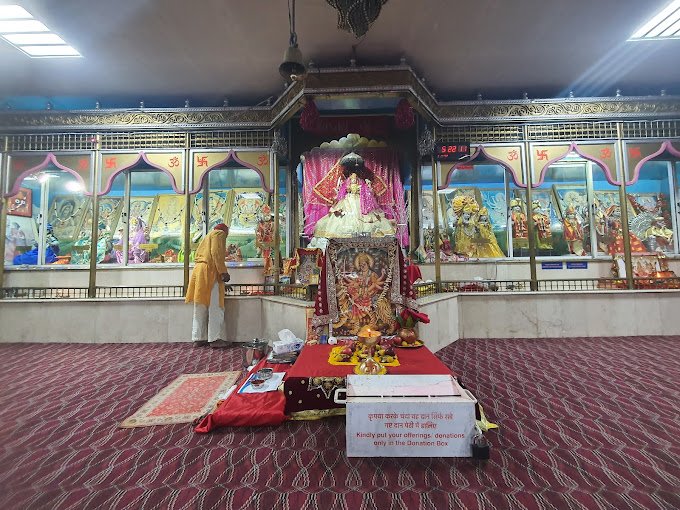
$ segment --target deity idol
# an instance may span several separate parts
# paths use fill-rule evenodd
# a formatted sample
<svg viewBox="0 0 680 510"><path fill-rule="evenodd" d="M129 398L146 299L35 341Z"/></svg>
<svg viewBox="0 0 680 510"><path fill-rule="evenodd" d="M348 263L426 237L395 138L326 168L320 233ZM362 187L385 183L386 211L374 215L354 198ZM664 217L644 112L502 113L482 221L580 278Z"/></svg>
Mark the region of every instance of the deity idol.
<svg viewBox="0 0 680 510"><path fill-rule="evenodd" d="M606 211L604 215L606 222L606 238L608 241L607 250L608 254L613 255L624 252L623 225L621 218L620 205L611 205ZM631 251L637 253L646 253L647 249L638 237L634 233L629 231L629 235Z"/></svg>
<svg viewBox="0 0 680 510"><path fill-rule="evenodd" d="M149 262L149 256L148 252L140 247L141 245L149 243L149 235L147 226L141 217L136 218L136 230L134 236L130 242L131 246L129 248L129 263L135 264Z"/></svg>
<svg viewBox="0 0 680 510"><path fill-rule="evenodd" d="M271 274L274 264L272 254L274 243L274 223L269 206L265 205L262 209L262 214L258 221L256 232L256 238L255 243L258 255L264 259L264 271L266 275Z"/></svg>
<svg viewBox="0 0 680 510"><path fill-rule="evenodd" d="M571 205L566 208L565 217L563 221L563 233L564 239L568 244L570 253L572 254L581 256L586 255L586 253L583 247L584 231L581 222L577 216L575 208Z"/></svg>
<svg viewBox="0 0 680 510"><path fill-rule="evenodd" d="M512 232L512 236L516 247L521 248L528 246L528 232L527 219L526 214L523 212L522 201L516 198L511 200L510 204L511 212Z"/></svg>
<svg viewBox="0 0 680 510"><path fill-rule="evenodd" d="M468 199L458 219L454 236L454 250L456 253L470 257L474 257L475 247L475 241L477 232L475 224L476 214L479 210L479 206L475 200L468 197L463 197Z"/></svg>
<svg viewBox="0 0 680 510"><path fill-rule="evenodd" d="M473 256L479 258L500 258L506 256L499 246L491 224L489 218L489 213L487 207L482 207L479 211L476 225L478 234L475 244L475 250Z"/></svg>
<svg viewBox="0 0 680 510"><path fill-rule="evenodd" d="M364 167L363 160L360 156L354 153L349 153L339 161L343 168L344 181L340 183L335 203L330 209L328 214L317 222L314 232L314 237L333 238L345 238L357 235L368 235L372 237L382 237L396 234L396 225L394 221L386 218L384 213L380 208L373 190L369 171Z"/></svg>
<svg viewBox="0 0 680 510"><path fill-rule="evenodd" d="M549 215L542 211L542 207L539 201L535 200L532 203L532 218L534 222L536 231L535 234L538 249L552 249L552 235Z"/></svg>
<svg viewBox="0 0 680 510"><path fill-rule="evenodd" d="M652 220L652 224L650 226L645 232L645 241L651 252L652 251L672 251L673 247L673 231L666 227L666 222L664 216L657 216Z"/></svg>

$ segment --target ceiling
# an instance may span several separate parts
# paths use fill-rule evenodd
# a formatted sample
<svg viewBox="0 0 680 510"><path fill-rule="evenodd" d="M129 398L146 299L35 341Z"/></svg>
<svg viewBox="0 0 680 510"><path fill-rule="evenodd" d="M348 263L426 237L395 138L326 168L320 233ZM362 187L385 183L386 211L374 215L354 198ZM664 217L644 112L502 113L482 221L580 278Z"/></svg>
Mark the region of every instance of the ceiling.
<svg viewBox="0 0 680 510"><path fill-rule="evenodd" d="M474 100L480 91L485 99L520 99L525 91L532 98L561 97L573 90L576 96L612 96L619 87L624 95L653 95L665 88L669 94L680 94L680 40L637 42L625 42L635 29L669 0L388 0L375 24L361 40L336 28L336 13L324 0L297 0L296 32L306 61L313 60L318 67L347 66L355 48L357 65L396 65L403 56L441 100ZM70 104L68 97L80 97L81 102L100 100L102 107L135 106L143 99L146 106L182 107L187 97L193 106L219 106L226 97L232 105L251 105L281 94L285 86L277 70L288 43L287 0L114 0L0 0L0 4L19 3L80 51L84 59L32 59L0 40L0 103L22 104L18 96L32 96L33 103L53 101L55 108Z"/></svg>

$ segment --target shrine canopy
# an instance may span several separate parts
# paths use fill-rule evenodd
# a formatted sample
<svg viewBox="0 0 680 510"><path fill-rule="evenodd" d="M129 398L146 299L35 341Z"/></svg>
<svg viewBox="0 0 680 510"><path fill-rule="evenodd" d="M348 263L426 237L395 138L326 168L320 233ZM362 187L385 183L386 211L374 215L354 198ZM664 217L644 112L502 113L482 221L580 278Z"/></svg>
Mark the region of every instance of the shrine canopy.
<svg viewBox="0 0 680 510"><path fill-rule="evenodd" d="M337 196L339 186L343 179L343 170L339 160L350 151L346 148L316 148L304 154L303 170L303 198L305 222L304 233L309 239L313 236L316 223L322 218L327 215ZM397 237L403 247L408 245L407 217L403 186L401 180L398 154L395 150L388 148L367 147L351 149L362 157L365 168L374 175L372 186L378 204L388 219L395 220L397 224Z"/></svg>

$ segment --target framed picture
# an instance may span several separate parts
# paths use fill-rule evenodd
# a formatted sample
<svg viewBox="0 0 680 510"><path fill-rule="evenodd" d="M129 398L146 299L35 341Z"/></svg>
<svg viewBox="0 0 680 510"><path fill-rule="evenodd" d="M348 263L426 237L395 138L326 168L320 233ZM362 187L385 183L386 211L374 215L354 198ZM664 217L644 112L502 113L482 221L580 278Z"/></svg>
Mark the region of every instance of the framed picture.
<svg viewBox="0 0 680 510"><path fill-rule="evenodd" d="M153 216L151 218L150 238L156 238L163 236L180 236L183 231L184 222L185 196L176 194L169 194L167 195L158 195L157 201Z"/></svg>
<svg viewBox="0 0 680 510"><path fill-rule="evenodd" d="M262 215L263 209L268 203L269 196L266 192L256 189L235 189L232 210L230 225L230 234L238 235L255 234L258 222Z"/></svg>
<svg viewBox="0 0 680 510"><path fill-rule="evenodd" d="M230 224L233 207L234 194L233 190L227 189L222 190L211 190L209 194L209 200L208 209L209 213L208 230L212 229L216 225L220 223ZM204 205L203 192L199 192L195 196L192 209L192 233L201 229L201 222Z"/></svg>
<svg viewBox="0 0 680 510"><path fill-rule="evenodd" d="M105 230L113 235L120 219L123 205L123 197L103 197L99 199L99 222L104 224ZM88 208L80 232L80 237L91 235L92 221L92 216L90 208Z"/></svg>
<svg viewBox="0 0 680 510"><path fill-rule="evenodd" d="M132 227L133 221L140 217L145 225L149 225L151 219L155 213L157 202L157 196L132 196L130 199L130 213L129 217L130 221L129 223ZM118 229L123 226L119 225Z"/></svg>
<svg viewBox="0 0 680 510"><path fill-rule="evenodd" d="M77 195L57 195L53 199L49 209L48 217L48 221L52 226L54 236L61 241L73 241L78 237L82 229L83 222L90 207L91 198Z"/></svg>
<svg viewBox="0 0 680 510"><path fill-rule="evenodd" d="M338 320L332 324L332 333L336 336L355 336L362 326L370 324L382 331L389 331L395 316L395 306L391 301L393 286L398 285L398 277L392 278L397 256L396 246L378 239L371 239L364 241L351 241L335 245L329 244L326 255L331 262L337 296L329 297L329 299L337 299Z"/></svg>
<svg viewBox="0 0 680 510"><path fill-rule="evenodd" d="M5 259L8 263L12 263L14 257L32 249L37 242L38 235L36 223L32 217L19 216L7 217L6 225L5 244Z"/></svg>
<svg viewBox="0 0 680 510"><path fill-rule="evenodd" d="M7 213L9 215L15 216L30 217L32 216L32 190L27 188L20 188L16 194L8 198L7 201L8 206Z"/></svg>

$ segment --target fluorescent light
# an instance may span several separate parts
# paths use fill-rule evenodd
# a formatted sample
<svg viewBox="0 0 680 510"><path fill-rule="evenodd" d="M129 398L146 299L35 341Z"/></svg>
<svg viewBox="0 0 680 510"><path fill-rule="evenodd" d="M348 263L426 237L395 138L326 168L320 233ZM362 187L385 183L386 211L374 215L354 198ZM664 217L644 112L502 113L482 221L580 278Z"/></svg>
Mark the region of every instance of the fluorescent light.
<svg viewBox="0 0 680 510"><path fill-rule="evenodd" d="M43 24L39 21L31 19L32 20L17 20L5 21L7 20L0 21L0 34L37 32L46 32L50 30Z"/></svg>
<svg viewBox="0 0 680 510"><path fill-rule="evenodd" d="M669 28L674 25L680 18L680 0L674 0L636 31L630 38L630 40L656 39L676 36L675 32L665 35Z"/></svg>
<svg viewBox="0 0 680 510"><path fill-rule="evenodd" d="M20 49L28 54L28 55L38 57L61 56L81 56L80 53L69 45L50 45L38 46L32 45L34 46L19 46Z"/></svg>
<svg viewBox="0 0 680 510"><path fill-rule="evenodd" d="M30 19L34 17L22 7L17 5L0 5L0 19Z"/></svg>
<svg viewBox="0 0 680 510"><path fill-rule="evenodd" d="M66 43L62 38L55 34L51 33L26 33L22 34L8 34L4 36L6 40L15 45L55 45L53 44L65 45Z"/></svg>
<svg viewBox="0 0 680 510"><path fill-rule="evenodd" d="M41 22L33 18L31 14L23 8L17 5L0 5L0 37L5 40L31 57L81 57L82 55L59 36L53 33Z"/></svg>
<svg viewBox="0 0 680 510"><path fill-rule="evenodd" d="M680 19L679 19L672 25L659 35L661 36L659 37L671 37L680 33Z"/></svg>

